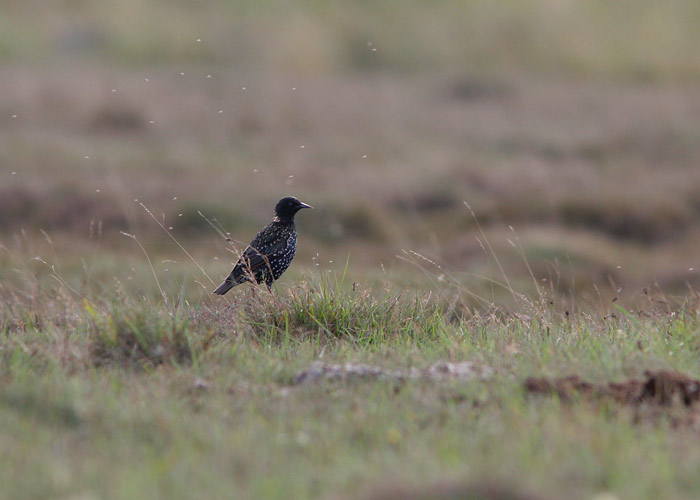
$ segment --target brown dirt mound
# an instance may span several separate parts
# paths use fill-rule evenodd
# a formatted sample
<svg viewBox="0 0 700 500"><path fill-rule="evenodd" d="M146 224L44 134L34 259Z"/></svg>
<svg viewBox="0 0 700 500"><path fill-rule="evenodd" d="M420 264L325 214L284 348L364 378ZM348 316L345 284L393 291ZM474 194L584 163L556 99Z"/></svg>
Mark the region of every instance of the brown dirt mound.
<svg viewBox="0 0 700 500"><path fill-rule="evenodd" d="M553 379L545 378L528 378L524 384L526 392L534 394L551 394L556 393L562 401L568 401L585 398L608 398L624 404L632 405L649 404L659 406L668 406L679 404L686 407L690 407L700 401L700 381L692 379L681 373L666 371L659 371L655 372L647 371L644 380L637 380L631 379L619 383L595 384L583 380L577 375Z"/></svg>
<svg viewBox="0 0 700 500"><path fill-rule="evenodd" d="M543 497L533 495L499 484L484 484L470 485L448 481L440 481L421 487L415 487L415 485L403 484L384 485L369 492L365 491L358 498L374 500L496 500L543 500Z"/></svg>
<svg viewBox="0 0 700 500"><path fill-rule="evenodd" d="M576 375L553 379L547 378L528 378L524 384L524 390L529 394L551 395L555 394L564 402L579 400L612 401L636 409L635 419L637 423L647 421L656 422L665 415L670 417L669 421L672 427L700 429L700 382L681 373L661 370L654 372L646 370L644 380L630 379L619 383L595 384L583 380Z"/></svg>
<svg viewBox="0 0 700 500"><path fill-rule="evenodd" d="M689 407L700 401L700 381L691 379L683 374L675 372L660 371L655 373L646 372L647 379L643 386L639 397L642 402L652 402L664 406L668 406L678 399L684 406Z"/></svg>

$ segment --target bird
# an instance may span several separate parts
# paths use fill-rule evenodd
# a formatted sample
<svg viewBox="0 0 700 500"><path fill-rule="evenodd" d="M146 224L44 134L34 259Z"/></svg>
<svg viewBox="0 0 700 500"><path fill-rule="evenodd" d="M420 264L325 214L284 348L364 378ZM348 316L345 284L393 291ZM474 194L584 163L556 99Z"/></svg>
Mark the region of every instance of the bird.
<svg viewBox="0 0 700 500"><path fill-rule="evenodd" d="M274 209L274 217L268 225L261 229L249 245L243 252L229 275L220 286L212 292L218 295L224 295L233 287L246 282L265 283L269 291L273 282L278 279L289 266L295 254L297 245L297 233L294 218L296 213L303 208L314 208L310 205L305 203L292 196L287 196L278 201Z"/></svg>

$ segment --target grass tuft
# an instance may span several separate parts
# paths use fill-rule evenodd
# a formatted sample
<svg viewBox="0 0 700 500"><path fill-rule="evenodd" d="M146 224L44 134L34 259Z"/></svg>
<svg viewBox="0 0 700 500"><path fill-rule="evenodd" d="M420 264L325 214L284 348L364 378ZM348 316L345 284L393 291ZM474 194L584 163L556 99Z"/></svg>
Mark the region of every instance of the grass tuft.
<svg viewBox="0 0 700 500"><path fill-rule="evenodd" d="M312 339L316 341L331 340L345 340L360 346L375 344L394 338L431 341L446 330L446 317L431 295L411 297L405 293L393 291L379 297L366 290L357 288L345 290L342 286L330 284L328 280L322 279L317 282L306 282L298 287L287 290L286 294L274 295L255 289L239 298L217 314L206 314L210 328L215 328L211 322L219 323L218 332L242 332L264 344L278 344L293 340Z"/></svg>
<svg viewBox="0 0 700 500"><path fill-rule="evenodd" d="M189 364L193 362L193 350L190 339L187 320L176 313L168 313L162 309L139 306L126 308L113 306L108 313L104 314L91 310L90 333L90 346L89 351L92 364L96 366L117 365L129 367L147 368L163 364Z"/></svg>

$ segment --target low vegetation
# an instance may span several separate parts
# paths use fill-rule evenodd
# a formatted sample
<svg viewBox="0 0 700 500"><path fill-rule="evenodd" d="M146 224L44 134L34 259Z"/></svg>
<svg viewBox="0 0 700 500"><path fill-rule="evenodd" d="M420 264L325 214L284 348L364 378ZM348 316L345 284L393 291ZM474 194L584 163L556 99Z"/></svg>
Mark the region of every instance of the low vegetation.
<svg viewBox="0 0 700 500"><path fill-rule="evenodd" d="M425 296L389 286L372 292L331 273L319 272L296 284L280 283L272 295L263 288L240 287L229 301L192 304L152 289L146 295L103 293L84 296L57 280L53 286L4 288L0 328L0 423L2 498L74 497L133 498L145 495L178 498L235 496L239 498L412 498L452 498L459 492L482 492L485 498L587 498L604 493L623 498L695 498L700 492L696 471L700 463L691 436L697 432L699 319L694 304L660 307L657 301L633 313L611 303L608 314L568 312L546 301L521 295L520 309L475 308L461 302L453 287L437 288ZM29 462L34 474L25 474Z"/></svg>
<svg viewBox="0 0 700 500"><path fill-rule="evenodd" d="M442 2L278 2L127 0L118 2L6 2L0 24L0 301L0 500L190 498L375 500L410 499L554 500L699 499L700 290L700 137L698 133L700 42L697 0L588 2L451 0ZM222 298L210 294L258 228L269 220L272 203L290 193L314 204L314 212L298 221L299 249L293 265L275 286L275 294L245 284Z"/></svg>

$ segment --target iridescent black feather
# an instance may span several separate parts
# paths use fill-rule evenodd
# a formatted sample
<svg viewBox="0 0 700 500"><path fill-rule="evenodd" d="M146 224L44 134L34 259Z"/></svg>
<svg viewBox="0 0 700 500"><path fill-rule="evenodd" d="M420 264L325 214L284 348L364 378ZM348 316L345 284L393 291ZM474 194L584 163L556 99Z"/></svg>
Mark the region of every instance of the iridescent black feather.
<svg viewBox="0 0 700 500"><path fill-rule="evenodd" d="M227 278L213 293L220 295L227 293L233 287L246 281L258 283L265 282L269 290L274 281L279 278L289 266L295 254L297 235L294 219L296 212L303 208L312 208L293 197L285 197L278 202L275 207L275 216L270 224L263 228L244 251Z"/></svg>

